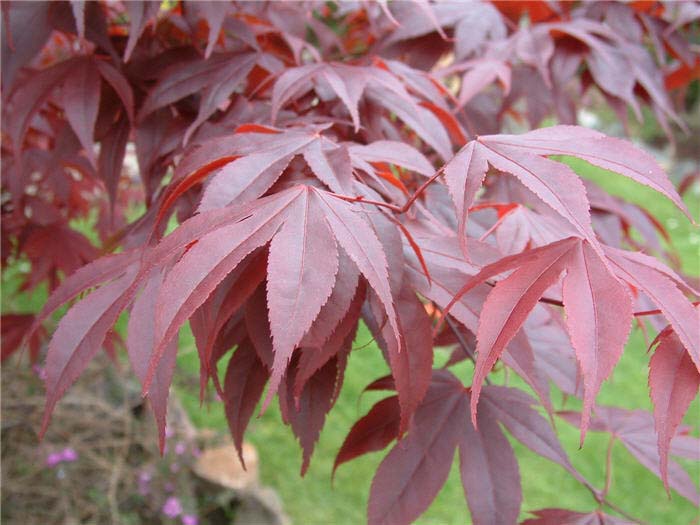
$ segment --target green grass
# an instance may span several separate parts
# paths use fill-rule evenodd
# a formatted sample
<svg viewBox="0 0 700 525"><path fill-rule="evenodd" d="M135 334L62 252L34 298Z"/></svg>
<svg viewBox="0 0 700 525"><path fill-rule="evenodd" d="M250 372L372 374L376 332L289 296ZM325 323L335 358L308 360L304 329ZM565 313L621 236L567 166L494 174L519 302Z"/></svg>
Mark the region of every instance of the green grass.
<svg viewBox="0 0 700 525"><path fill-rule="evenodd" d="M290 430L282 424L278 409L274 405L262 416L252 420L247 437L259 450L262 481L279 492L287 512L296 524L320 525L331 524L357 524L365 522L367 499L373 474L386 452L370 454L339 467L332 486L330 476L335 455L352 424L365 413L382 394L375 393L360 395L365 385L388 371L379 349L370 342L369 331L362 325L355 341L356 350L351 354L341 395L328 417L306 476L300 479L301 452ZM637 462L618 441L613 449L612 489L609 500L633 515L652 524L687 524L697 518L697 510L685 499L674 493L670 500L665 494L661 481ZM612 173L592 167L574 159L566 160L580 174L595 181L612 193L644 206L667 227L679 252L686 272L696 276L700 273L698 246L700 232L668 201L653 191ZM588 511L597 507L590 493L560 468L514 442L514 448L519 459L523 491L523 518L527 516L527 510L549 507L562 507ZM647 385L647 346L640 331L635 329L612 378L604 384L598 399L599 404L651 410ZM603 487L605 457L608 441L608 435L590 432L582 450L578 448L579 430L557 419L557 429L563 444L576 467L598 487ZM470 523L455 461L447 483L429 509L416 523L423 525L445 525ZM225 431L226 425L219 405L201 408L193 391L180 391L196 424ZM192 350L180 356L179 366L186 371L197 371L198 363L196 353ZM697 431L700 420L700 405L696 398L685 421ZM696 221L700 216L700 200L691 193L686 200ZM455 368L458 375L467 381L470 374L469 365L465 363ZM685 462L694 480L700 478L700 465ZM442 364L447 356L443 350L436 350L436 364ZM511 373L508 384L528 389ZM184 335L183 344L192 349L191 335ZM566 406L575 409L580 406L575 400ZM494 380L503 383L504 377L497 374Z"/></svg>

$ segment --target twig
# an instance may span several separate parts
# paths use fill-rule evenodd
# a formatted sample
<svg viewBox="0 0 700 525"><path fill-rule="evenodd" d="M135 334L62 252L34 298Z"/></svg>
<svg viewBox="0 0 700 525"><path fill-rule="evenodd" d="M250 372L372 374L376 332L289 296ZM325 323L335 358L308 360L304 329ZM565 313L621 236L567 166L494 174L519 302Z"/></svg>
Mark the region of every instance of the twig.
<svg viewBox="0 0 700 525"><path fill-rule="evenodd" d="M402 214L407 212L418 198L427 188L431 184L441 175L444 169L444 165L439 169L414 192L405 203L401 206L396 205L374 200L366 199L362 196L357 196L353 197L330 192L331 195L342 200L349 202L360 202L386 208L391 210L398 214Z"/></svg>
<svg viewBox="0 0 700 525"><path fill-rule="evenodd" d="M542 303L560 307L565 307L563 301L545 297L541 297L538 301ZM659 315L663 313L660 309L653 309L655 310L650 310L635 312L633 312L633 316L637 317L653 315ZM495 287L498 282L488 281L484 281L484 283L491 287ZM694 306L700 305L700 301L695 301L690 303Z"/></svg>
<svg viewBox="0 0 700 525"><path fill-rule="evenodd" d="M455 336L458 342L461 349L467 356L476 366L476 359L473 353L469 347L456 326L449 316L446 316L445 319L447 324ZM490 380L486 376L485 381L487 385L491 384Z"/></svg>

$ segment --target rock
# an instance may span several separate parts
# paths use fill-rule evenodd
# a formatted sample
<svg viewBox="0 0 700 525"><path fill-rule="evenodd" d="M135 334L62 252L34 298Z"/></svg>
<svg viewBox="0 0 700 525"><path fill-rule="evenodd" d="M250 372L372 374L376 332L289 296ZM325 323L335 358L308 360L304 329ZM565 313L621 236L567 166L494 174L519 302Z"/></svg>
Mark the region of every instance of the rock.
<svg viewBox="0 0 700 525"><path fill-rule="evenodd" d="M204 450L198 458L194 466L194 472L202 478L214 484L237 491L247 491L258 485L259 480L257 451L250 443L243 443L243 453L246 469L241 465L235 446L230 444Z"/></svg>
<svg viewBox="0 0 700 525"><path fill-rule="evenodd" d="M277 494L273 489L265 487L261 487L245 497L239 499L236 506L234 525L291 525L291 520L284 514L281 502Z"/></svg>

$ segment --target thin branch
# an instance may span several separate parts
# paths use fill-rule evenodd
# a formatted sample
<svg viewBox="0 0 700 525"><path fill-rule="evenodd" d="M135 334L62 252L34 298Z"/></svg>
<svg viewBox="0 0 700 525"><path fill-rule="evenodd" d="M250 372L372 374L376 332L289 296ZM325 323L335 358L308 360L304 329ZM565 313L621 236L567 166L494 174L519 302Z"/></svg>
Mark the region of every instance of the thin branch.
<svg viewBox="0 0 700 525"><path fill-rule="evenodd" d="M467 357L472 360L476 366L476 359L474 354L467 344L455 323L451 320L449 316L444 316L447 324L455 336L458 342L460 347ZM485 381L487 385L491 384L490 380L486 376Z"/></svg>
<svg viewBox="0 0 700 525"><path fill-rule="evenodd" d="M374 200L366 199L362 196L357 196L353 197L330 192L331 195L342 200L349 202L358 202L386 208L391 210L398 214L402 214L407 212L418 198L427 188L431 184L441 175L444 169L444 165L439 169L414 192L405 203L401 206L396 205Z"/></svg>
<svg viewBox="0 0 700 525"><path fill-rule="evenodd" d="M550 298L545 297L541 297L538 301L542 303L560 307L566 307L562 301ZM636 317L639 317L653 315L659 315L663 313L660 309L653 309L655 310L650 310L635 312L632 314ZM488 281L483 282L489 286L495 287L498 282ZM700 305L700 301L695 301L690 303L694 306Z"/></svg>

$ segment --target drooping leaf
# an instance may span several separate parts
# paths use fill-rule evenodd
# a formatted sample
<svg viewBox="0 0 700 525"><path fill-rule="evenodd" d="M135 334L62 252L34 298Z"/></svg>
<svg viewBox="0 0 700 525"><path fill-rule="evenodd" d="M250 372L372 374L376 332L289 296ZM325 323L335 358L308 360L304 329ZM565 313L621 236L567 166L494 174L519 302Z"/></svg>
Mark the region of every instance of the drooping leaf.
<svg viewBox="0 0 700 525"><path fill-rule="evenodd" d="M326 415L332 406L338 370L338 358L333 358L317 371L305 384L297 403L293 402L294 373L290 374L286 382L285 389L280 391L280 404L295 434L298 438L303 452L303 459L301 469L302 477L307 471L312 453L325 421Z"/></svg>
<svg viewBox="0 0 700 525"><path fill-rule="evenodd" d="M632 309L631 297L625 285L609 272L604 262L593 251L587 243L580 243L572 256L574 259L568 268L563 287L563 298L567 316L567 325L582 374L584 383L584 402L581 441L584 437L589 415L593 407L595 395L599 390L602 383L612 372L622 354L631 327Z"/></svg>
<svg viewBox="0 0 700 525"><path fill-rule="evenodd" d="M431 377L433 357L431 330L431 321L427 314L423 305L411 290L404 286L401 290L397 303L397 311L402 332L403 345L398 349L393 345L388 345L389 362L397 391L402 414L401 427L402 432L407 428L409 419L416 410L428 389Z"/></svg>
<svg viewBox="0 0 700 525"><path fill-rule="evenodd" d="M248 339L241 344L230 358L227 368L224 383L224 399L226 416L230 430L242 464L245 465L242 450L244 433L256 406L261 397L269 375L265 367L258 357L255 350Z"/></svg>
<svg viewBox="0 0 700 525"><path fill-rule="evenodd" d="M368 524L379 525L398 523L410 523L424 512L446 480L453 460L456 447L465 431L463 425L467 423L466 414L468 402L461 384L450 372L436 372L437 376L433 381L424 400L414 417L412 426L405 438L392 449L379 466L372 483L368 507Z"/></svg>
<svg viewBox="0 0 700 525"><path fill-rule="evenodd" d="M269 315L275 355L270 392L273 392L293 351L313 322L332 293L338 267L338 255L335 240L318 207L314 206L309 192L305 192L305 198L300 199L294 212L294 221L286 221L271 243L268 264L268 299ZM324 264L314 264L322 259Z"/></svg>
<svg viewBox="0 0 700 525"><path fill-rule="evenodd" d="M364 454L371 452L382 450L390 443L399 436L400 409L397 396L391 396L376 403L369 412L355 423L346 437L336 456L333 468L333 476L340 465Z"/></svg>
<svg viewBox="0 0 700 525"><path fill-rule="evenodd" d="M477 524L492 525L506 525L514 522L519 514L522 497L518 464L511 446L499 426L497 419L488 410L478 413L478 432L467 420L459 442L460 462L460 474L473 522Z"/></svg>
<svg viewBox="0 0 700 525"><path fill-rule="evenodd" d="M79 376L100 348L105 337L121 312L131 300L133 291L132 284L136 273L132 270L103 286L72 307L62 319L50 343L47 355L46 366L47 373L46 382L47 398L41 432L42 436L47 428L51 414L58 400Z"/></svg>
<svg viewBox="0 0 700 525"><path fill-rule="evenodd" d="M668 455L672 440L690 404L700 390L700 374L676 334L668 328L659 334L657 338L658 344L649 363L649 379L650 393L654 408L655 427L658 434L658 447L660 459L660 468L661 476L667 491L669 491L668 472Z"/></svg>
<svg viewBox="0 0 700 525"><path fill-rule="evenodd" d="M156 302L159 290L163 281L163 275L159 272L153 272L146 282L145 286L134 302L130 312L127 336L127 349L131 365L138 379L143 383L147 375L152 352L154 347L154 330L156 314ZM166 416L168 404L169 391L175 367L175 362L178 346L177 340L172 340L167 345L156 371L147 397L153 410L158 428L160 451L164 450L166 435Z"/></svg>

